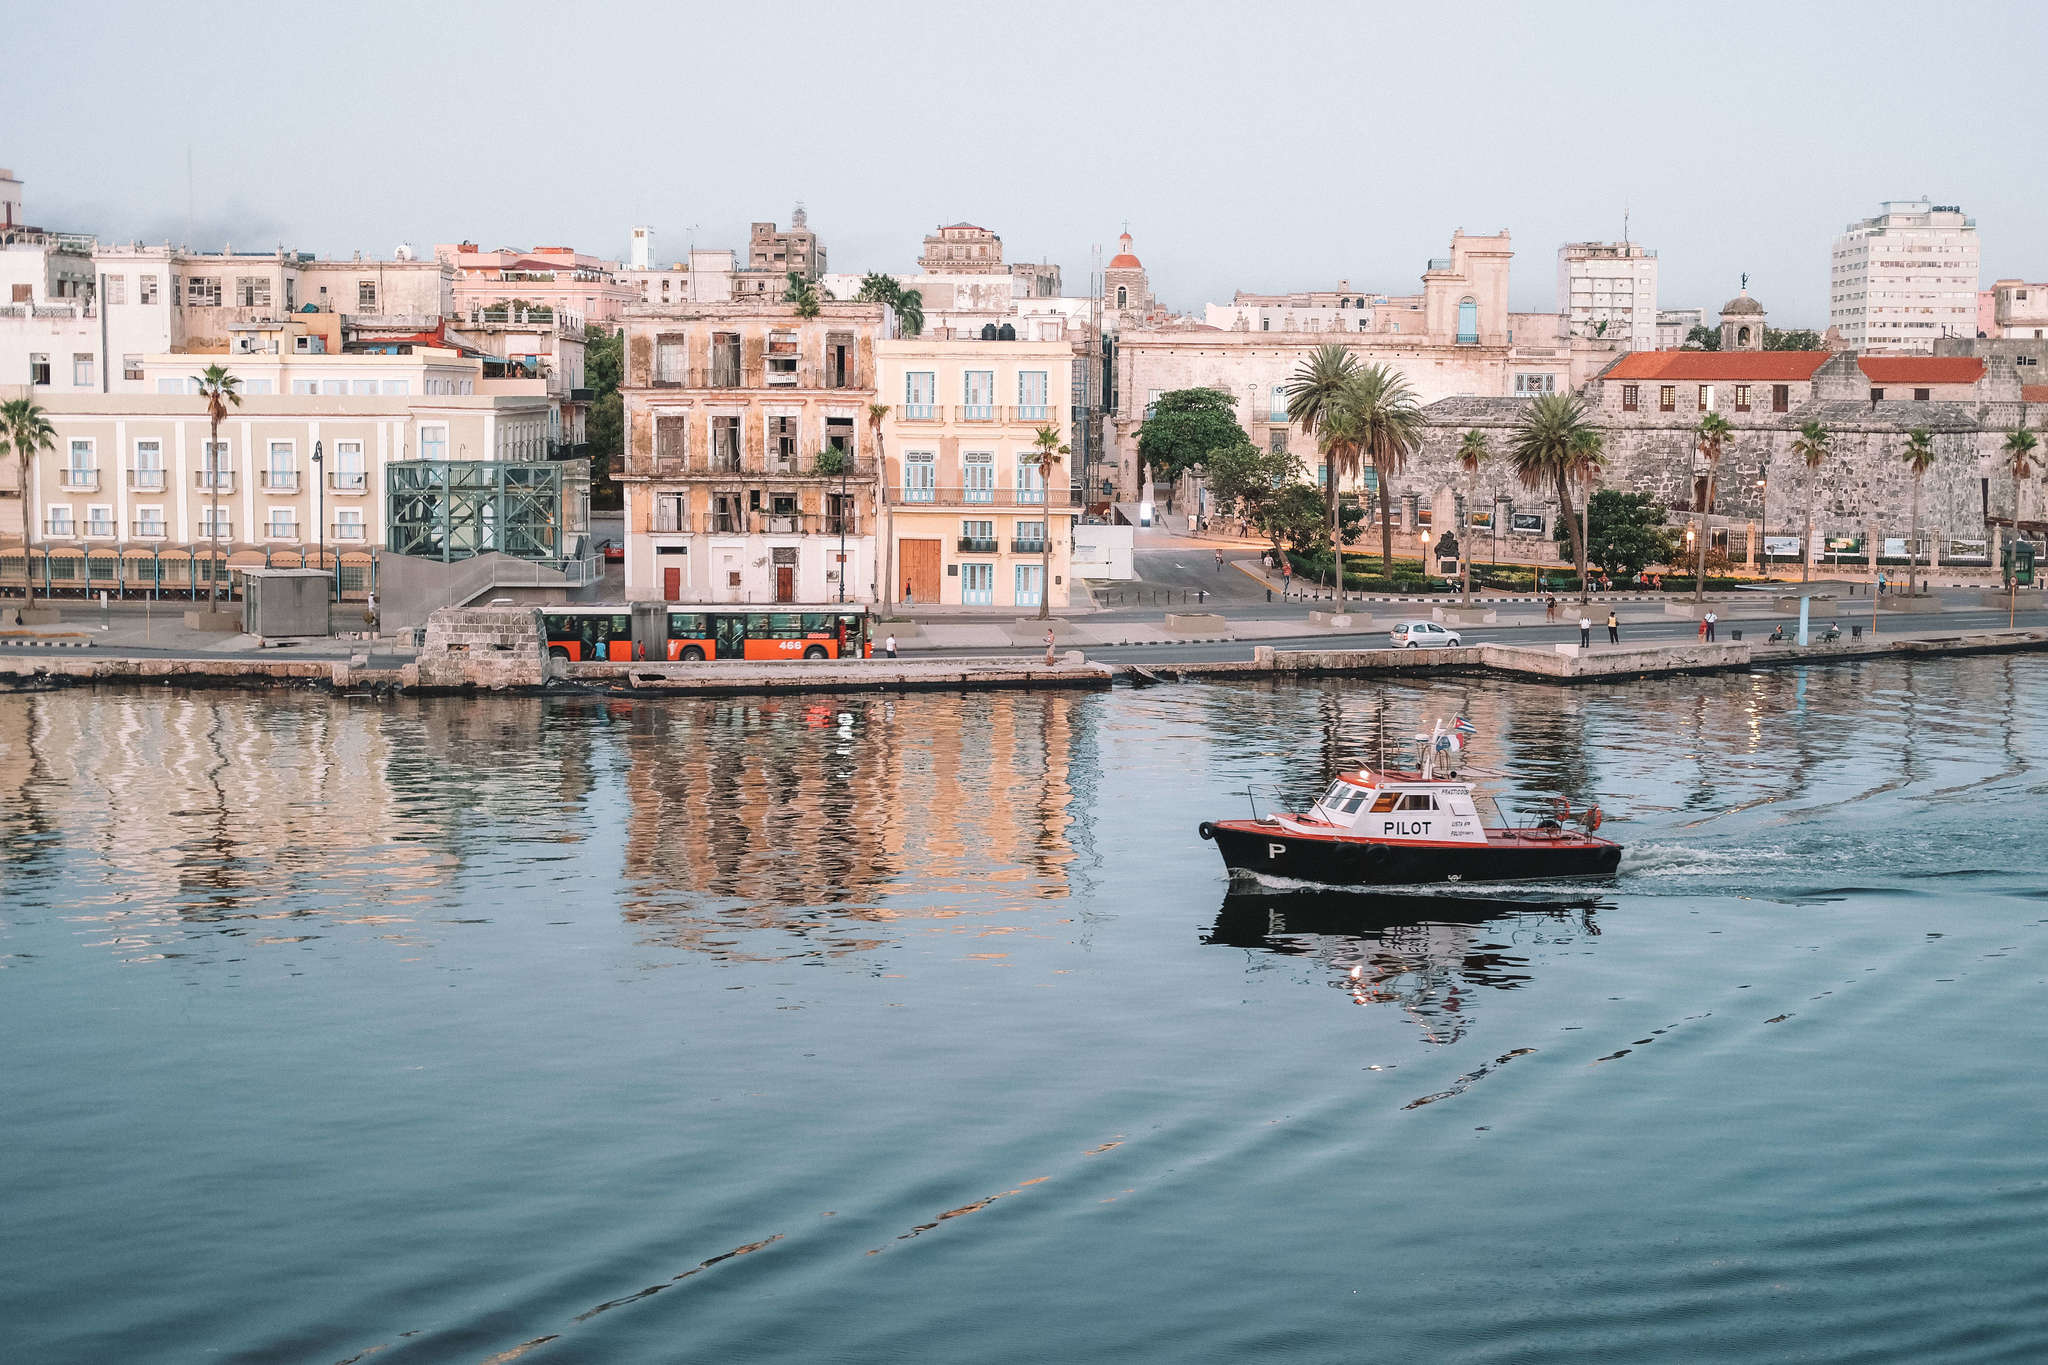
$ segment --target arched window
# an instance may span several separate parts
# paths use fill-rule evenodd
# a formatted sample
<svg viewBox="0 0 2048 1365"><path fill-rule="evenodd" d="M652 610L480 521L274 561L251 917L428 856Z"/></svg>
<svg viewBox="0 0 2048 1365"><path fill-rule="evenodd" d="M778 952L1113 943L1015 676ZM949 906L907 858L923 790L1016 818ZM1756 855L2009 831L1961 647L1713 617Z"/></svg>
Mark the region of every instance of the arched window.
<svg viewBox="0 0 2048 1365"><path fill-rule="evenodd" d="M1459 302L1457 316L1457 342L1463 344L1475 343L1479 340L1478 331L1478 311L1475 299L1468 297Z"/></svg>
<svg viewBox="0 0 2048 1365"><path fill-rule="evenodd" d="M1126 307L1128 297L1127 288L1123 286L1118 286L1116 293L1116 307L1121 308Z"/></svg>
<svg viewBox="0 0 2048 1365"><path fill-rule="evenodd" d="M1737 345L1747 347L1750 343L1751 332L1749 326L1741 326L1737 332Z"/></svg>

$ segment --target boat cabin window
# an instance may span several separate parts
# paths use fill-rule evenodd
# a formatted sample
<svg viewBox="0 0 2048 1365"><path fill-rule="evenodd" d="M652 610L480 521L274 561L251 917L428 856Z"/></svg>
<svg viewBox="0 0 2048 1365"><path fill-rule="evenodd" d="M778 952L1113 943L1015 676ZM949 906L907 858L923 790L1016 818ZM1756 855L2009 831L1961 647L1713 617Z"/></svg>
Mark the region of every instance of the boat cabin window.
<svg viewBox="0 0 2048 1365"><path fill-rule="evenodd" d="M1427 793L1407 793L1402 796L1397 809L1402 811L1421 810L1431 810L1435 808L1433 797Z"/></svg>
<svg viewBox="0 0 2048 1365"><path fill-rule="evenodd" d="M1393 811L1399 798L1397 793L1389 792L1383 792L1377 796L1371 808L1371 814L1381 814Z"/></svg>
<svg viewBox="0 0 2048 1365"><path fill-rule="evenodd" d="M1325 809L1334 813L1350 814L1356 812L1370 793L1366 790L1344 782L1335 782L1325 794L1321 803Z"/></svg>

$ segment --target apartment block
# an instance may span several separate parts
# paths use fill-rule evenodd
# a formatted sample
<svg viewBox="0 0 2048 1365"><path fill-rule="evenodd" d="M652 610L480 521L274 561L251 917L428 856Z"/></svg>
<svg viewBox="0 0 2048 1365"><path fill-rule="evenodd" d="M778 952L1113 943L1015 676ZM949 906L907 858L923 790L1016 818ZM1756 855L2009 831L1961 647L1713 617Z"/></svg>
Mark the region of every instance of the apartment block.
<svg viewBox="0 0 2048 1365"><path fill-rule="evenodd" d="M1073 523L1078 509L1073 491L1074 457L1057 449L1071 444L1071 397L1076 352L1067 342L920 337L880 341L876 346L880 393L890 409L883 428L884 573L892 602L1036 609L1048 599L1055 609L1069 604ZM1055 436L1052 462L1039 464L1040 430Z"/></svg>
<svg viewBox="0 0 2048 1365"><path fill-rule="evenodd" d="M890 325L885 305L829 302L808 319L777 297L633 309L626 314L625 453L626 594L629 599L699 602L818 602L875 600L877 467L873 448L877 345Z"/></svg>
<svg viewBox="0 0 2048 1365"><path fill-rule="evenodd" d="M1578 242L1561 245L1558 254L1557 308L1566 318L1571 336L1615 338L1633 349L1650 349L1658 345L1658 254L1635 243Z"/></svg>
<svg viewBox="0 0 2048 1365"><path fill-rule="evenodd" d="M1857 350L1931 352L1937 339L1977 335L1979 247L1976 222L1955 205L1939 205L1923 200L1885 201L1878 215L1851 224L1833 243L1830 271L1830 322L1847 348Z"/></svg>

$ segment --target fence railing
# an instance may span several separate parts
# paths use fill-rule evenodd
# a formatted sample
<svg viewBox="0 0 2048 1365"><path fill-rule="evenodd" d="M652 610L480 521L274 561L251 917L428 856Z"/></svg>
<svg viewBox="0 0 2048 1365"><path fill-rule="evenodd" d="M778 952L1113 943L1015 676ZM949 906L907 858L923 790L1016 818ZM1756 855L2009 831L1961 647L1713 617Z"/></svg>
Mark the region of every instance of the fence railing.
<svg viewBox="0 0 2048 1365"><path fill-rule="evenodd" d="M998 487L978 488L947 487L929 488L910 487L891 491L888 500L898 505L1017 507L1039 508L1043 507L1066 508L1076 505L1071 490L1061 489Z"/></svg>

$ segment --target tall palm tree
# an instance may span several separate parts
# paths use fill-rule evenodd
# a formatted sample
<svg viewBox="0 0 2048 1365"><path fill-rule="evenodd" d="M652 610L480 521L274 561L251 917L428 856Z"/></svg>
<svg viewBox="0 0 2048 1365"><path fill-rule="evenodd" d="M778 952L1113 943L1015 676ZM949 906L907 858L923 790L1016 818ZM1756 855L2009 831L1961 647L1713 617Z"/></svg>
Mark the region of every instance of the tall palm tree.
<svg viewBox="0 0 2048 1365"><path fill-rule="evenodd" d="M1709 519L1715 497L1719 463L1725 444L1732 435L1732 425L1719 413L1710 411L1701 417L1694 430L1698 450L1706 466L1703 497L1699 511L1699 530L1695 562L1695 603L1703 603L1706 558L1710 538Z"/></svg>
<svg viewBox="0 0 2048 1365"><path fill-rule="evenodd" d="M1345 475L1355 476L1360 465L1363 437L1361 413L1347 402L1341 402L1323 414L1317 428L1318 448L1324 463L1326 504L1335 583L1333 595L1340 600L1344 597L1340 500L1336 491Z"/></svg>
<svg viewBox="0 0 2048 1365"><path fill-rule="evenodd" d="M924 316L921 291L916 289L900 289L893 302L903 335L912 338L920 336L924 325Z"/></svg>
<svg viewBox="0 0 2048 1365"><path fill-rule="evenodd" d="M1792 453L1804 461L1809 473L1805 529L1802 541L1802 583L1810 582L1813 552L1818 470L1830 453L1831 433L1823 423L1817 420L1810 420L1802 424L1799 435L1791 444ZM1768 539L1768 527L1763 530Z"/></svg>
<svg viewBox="0 0 2048 1365"><path fill-rule="evenodd" d="M34 519L38 510L38 500L31 496L31 471L35 458L56 448L55 432L44 411L29 398L19 398L0 403L0 454L11 448L16 458L22 511L25 590L30 606L35 603L35 586L32 562L34 543Z"/></svg>
<svg viewBox="0 0 2048 1365"><path fill-rule="evenodd" d="M864 276L855 296L855 301L885 303L895 310L903 337L920 336L924 322L921 291L904 289L894 277L877 272L870 272Z"/></svg>
<svg viewBox="0 0 2048 1365"><path fill-rule="evenodd" d="M1420 446L1423 420L1415 395L1403 376L1386 365L1372 364L1360 367L1346 382L1339 402L1356 416L1361 454L1375 467L1381 507L1382 576L1391 575L1393 476L1404 469L1407 457Z"/></svg>
<svg viewBox="0 0 2048 1365"><path fill-rule="evenodd" d="M210 436L206 463L210 495L209 541L215 558L210 570L209 609L217 612L223 570L219 540L219 500L222 478L219 460L219 428L229 405L240 406L240 380L218 363L209 366L196 380L199 394L207 400Z"/></svg>
<svg viewBox="0 0 2048 1365"><path fill-rule="evenodd" d="M1921 499L1924 476L1936 457L1931 441L1931 432L1926 428L1915 428L1910 431L1903 452L1903 458L1914 477L1911 518L1911 540L1909 544L1909 596L1917 595L1918 543Z"/></svg>
<svg viewBox="0 0 2048 1365"><path fill-rule="evenodd" d="M1054 425L1037 427L1033 440L1036 450L1024 458L1038 469L1045 498L1045 518L1042 542L1042 563L1039 620L1049 619L1050 597L1050 552L1054 524L1052 516L1053 498L1051 473L1059 465L1059 457L1070 454L1070 447L1061 443L1059 431Z"/></svg>
<svg viewBox="0 0 2048 1365"><path fill-rule="evenodd" d="M2013 480L2013 506L2014 538L2018 536L2018 524L2021 513L2021 495L2024 482L2032 473L2031 458L2038 447L2038 440L2030 430L2022 427L2008 433L2003 448Z"/></svg>
<svg viewBox="0 0 2048 1365"><path fill-rule="evenodd" d="M882 426L893 407L888 404L870 402L867 407L875 467L875 493L874 502L876 518L875 533L881 547L879 588L873 595L878 606L893 599L893 516L887 526L883 525L883 510L887 503L887 471ZM843 564L840 569L843 576L845 570Z"/></svg>
<svg viewBox="0 0 2048 1365"><path fill-rule="evenodd" d="M1470 509L1476 494L1476 477L1482 462L1491 454L1486 433L1472 428L1465 433L1457 450L1457 461L1466 474L1466 504L1468 512L1458 538L1460 554L1461 600L1469 605L1471 559L1468 546L1471 523Z"/></svg>
<svg viewBox="0 0 2048 1365"><path fill-rule="evenodd" d="M1325 493L1331 525L1331 539L1338 596L1342 595L1342 559L1338 504L1338 474L1332 461L1332 449L1343 451L1350 437L1341 435L1334 443L1325 427L1339 407L1344 387L1357 370L1357 359L1344 345L1326 343L1298 364L1282 390L1287 399L1287 414L1290 424L1301 428L1316 444L1325 457Z"/></svg>
<svg viewBox="0 0 2048 1365"><path fill-rule="evenodd" d="M1590 553L1589 502L1592 486L1605 459L1605 436L1591 425L1585 425L1575 435L1571 445L1572 473L1579 489L1577 571L1580 587L1579 597L1582 603L1589 601L1590 593L1588 578Z"/></svg>
<svg viewBox="0 0 2048 1365"><path fill-rule="evenodd" d="M787 284L783 302L793 304L798 315L806 319L818 317L821 307L819 295L811 281L799 272L791 271L787 275Z"/></svg>
<svg viewBox="0 0 2048 1365"><path fill-rule="evenodd" d="M1604 453L1591 426L1582 400L1568 392L1539 395L1521 413L1507 453L1519 481L1530 490L1554 492L1572 544L1574 562L1585 564L1585 527L1572 513L1571 481L1588 476L1602 463Z"/></svg>

